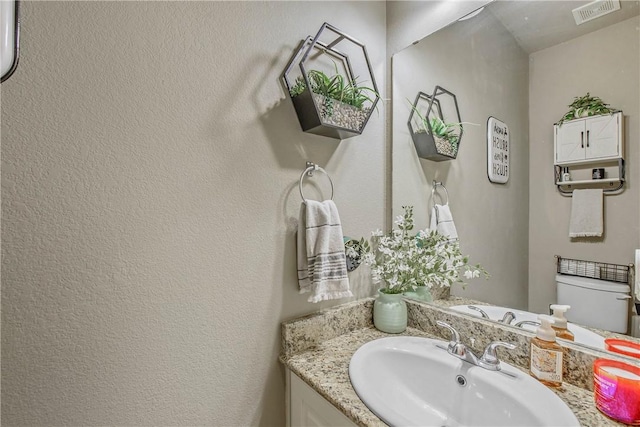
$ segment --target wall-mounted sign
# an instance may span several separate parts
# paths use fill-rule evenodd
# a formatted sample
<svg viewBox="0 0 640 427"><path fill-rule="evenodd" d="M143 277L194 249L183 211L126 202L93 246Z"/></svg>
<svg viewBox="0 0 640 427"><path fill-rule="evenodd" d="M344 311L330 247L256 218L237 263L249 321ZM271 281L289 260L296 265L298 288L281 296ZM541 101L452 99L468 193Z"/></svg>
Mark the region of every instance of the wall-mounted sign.
<svg viewBox="0 0 640 427"><path fill-rule="evenodd" d="M509 144L509 131L507 125L494 117L489 117L487 124L487 133L488 177L491 182L498 183L506 183L509 178L509 159L510 155Z"/></svg>

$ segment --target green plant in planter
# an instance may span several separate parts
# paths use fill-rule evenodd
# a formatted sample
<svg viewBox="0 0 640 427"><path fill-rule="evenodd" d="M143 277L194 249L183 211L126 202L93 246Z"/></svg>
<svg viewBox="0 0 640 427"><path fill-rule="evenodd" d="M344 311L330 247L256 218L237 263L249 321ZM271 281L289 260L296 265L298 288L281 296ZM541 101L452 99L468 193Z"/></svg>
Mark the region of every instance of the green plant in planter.
<svg viewBox="0 0 640 427"><path fill-rule="evenodd" d="M358 85L357 78L350 82L345 82L345 77L338 73L332 76L318 70L310 70L307 75L310 83L312 92L334 100L336 100L355 107L359 109L363 109L365 101L374 102L367 93L372 93L378 96L377 92L373 89L368 87ZM291 97L298 96L306 90L306 84L303 77L299 76L290 90Z"/></svg>
<svg viewBox="0 0 640 427"><path fill-rule="evenodd" d="M459 138L459 133L455 131L459 128L462 132L463 124L467 124L477 126L477 124L468 122L452 123L447 123L442 119L436 116L434 116L429 120L412 104L410 100L407 100L410 104L413 110L419 118L419 126L417 132L429 133L429 128L431 128L434 137L436 137L448 142L450 145L453 153L457 153Z"/></svg>
<svg viewBox="0 0 640 427"><path fill-rule="evenodd" d="M294 85L290 88L290 96L293 97L297 96L301 94L305 91L306 87L306 84L304 80L300 75L295 81Z"/></svg>
<svg viewBox="0 0 640 427"><path fill-rule="evenodd" d="M378 95L374 89L367 87L357 85L357 76L356 80L346 85L341 95L340 101L353 106L359 109L363 109L365 101L368 101L373 104L374 100L369 97L366 93L367 91L372 93Z"/></svg>
<svg viewBox="0 0 640 427"><path fill-rule="evenodd" d="M478 277L482 274L488 277L487 273L480 265L470 266L468 262L468 257L461 254L457 241L452 241L447 237L434 230L420 230L417 235L412 232L414 225L412 206L404 206L404 215L397 217L395 223L398 229L394 229L386 236L379 230L372 233L372 243L371 248L363 257L363 261L370 266L374 283L384 282L385 286L379 290L387 294L396 294L415 289L419 286L424 286L430 289L434 286L451 286L454 282L463 283L462 277L469 279Z"/></svg>
<svg viewBox="0 0 640 427"><path fill-rule="evenodd" d="M462 129L462 123L446 123L438 117L432 117L430 122L432 131L434 136L444 140L448 142L451 146L455 153L457 146L459 138L459 134L455 132L458 128Z"/></svg>
<svg viewBox="0 0 640 427"><path fill-rule="evenodd" d="M567 121L582 117L607 114L611 114L619 110L617 110L609 107L609 104L604 103L598 96L591 96L589 92L584 96L575 97L574 101L569 105L570 109L558 122L558 126Z"/></svg>

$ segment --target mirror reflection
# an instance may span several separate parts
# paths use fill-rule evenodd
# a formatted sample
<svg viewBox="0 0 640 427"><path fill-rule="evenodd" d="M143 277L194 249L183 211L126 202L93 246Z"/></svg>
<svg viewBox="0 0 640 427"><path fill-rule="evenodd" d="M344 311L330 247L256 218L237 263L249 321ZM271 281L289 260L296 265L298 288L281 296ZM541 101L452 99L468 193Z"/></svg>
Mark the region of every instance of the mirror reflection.
<svg viewBox="0 0 640 427"><path fill-rule="evenodd" d="M638 1L620 1L620 8L599 16L595 11L572 12L588 2L562 1L501 1L488 4L484 8L430 35L393 56L392 65L393 92L392 207L394 218L402 213L402 206L413 205L416 228L428 228L434 206L443 202L431 193L435 181L447 188L448 202L463 253L483 265L492 276L487 280L470 280L466 287L452 286L450 298L434 302L472 314L534 331L538 313L550 314L550 304L571 305L565 315L576 340L587 346L603 348L605 336L622 336L637 343L640 331L633 301L636 287L632 265L640 244L640 225L638 180L640 123L640 5ZM596 96L624 117L619 126L622 147L618 156L626 166L624 187L616 193L601 193L602 229L600 236L570 237L572 209L585 191L564 194L558 190L554 143L554 125L568 113L570 103L586 94ZM432 126L434 113L442 122L463 123L455 156L426 156L416 143L420 126L409 123L411 115L425 121L424 131L438 137ZM607 182L590 182L593 167L607 176L617 172L618 161L572 165L571 175L589 174L586 184L568 186L577 189L606 188ZM439 87L455 95L459 116L446 117L431 97ZM498 151L487 140L497 135L487 128L497 122L506 141ZM578 274L568 266L561 267L561 262L588 262L588 274ZM509 168L507 175L492 180L492 159ZM602 265L626 267L628 276L611 275ZM425 95L424 109L415 105L421 93ZM595 294L598 305L588 305Z"/></svg>
<svg viewBox="0 0 640 427"><path fill-rule="evenodd" d="M10 77L17 67L19 51L19 0L3 0L0 4L0 82L3 82Z"/></svg>

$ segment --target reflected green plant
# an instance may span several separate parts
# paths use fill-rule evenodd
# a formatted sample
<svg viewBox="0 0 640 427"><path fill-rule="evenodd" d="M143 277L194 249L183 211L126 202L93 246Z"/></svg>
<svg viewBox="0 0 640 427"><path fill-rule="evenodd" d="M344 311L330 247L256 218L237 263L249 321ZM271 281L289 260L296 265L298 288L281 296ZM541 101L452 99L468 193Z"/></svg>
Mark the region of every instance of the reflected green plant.
<svg viewBox="0 0 640 427"><path fill-rule="evenodd" d="M568 105L570 109L556 124L561 125L565 122L581 117L598 115L611 114L617 112L617 109L611 108L598 97L596 96L591 96L589 92L584 96L576 97L572 103Z"/></svg>

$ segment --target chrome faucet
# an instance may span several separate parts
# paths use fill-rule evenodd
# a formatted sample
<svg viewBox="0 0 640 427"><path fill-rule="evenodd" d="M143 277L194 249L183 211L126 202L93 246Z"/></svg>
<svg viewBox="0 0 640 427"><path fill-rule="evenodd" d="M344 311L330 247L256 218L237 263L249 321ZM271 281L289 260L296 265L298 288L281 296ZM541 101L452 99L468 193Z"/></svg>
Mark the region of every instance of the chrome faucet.
<svg viewBox="0 0 640 427"><path fill-rule="evenodd" d="M486 347L482 357L481 357L479 361L479 366L489 370L495 371L499 371L501 369L500 365L500 361L498 358L496 349L499 347L504 347L512 350L516 348L514 344L498 341L496 341L491 343Z"/></svg>
<svg viewBox="0 0 640 427"><path fill-rule="evenodd" d="M460 340L459 334L453 327L446 323L441 321L435 322L440 326L448 329L451 333L451 339L449 342L447 349L448 353L449 353L465 361L474 365L478 365L478 358L474 355L472 351L465 346Z"/></svg>
<svg viewBox="0 0 640 427"><path fill-rule="evenodd" d="M502 319L498 321L499 323L510 324L516 317L515 313L514 313L511 311L507 311L504 315Z"/></svg>
<svg viewBox="0 0 640 427"><path fill-rule="evenodd" d="M524 325L540 326L540 322L534 321L524 320L515 324L514 326L518 327L522 327Z"/></svg>
<svg viewBox="0 0 640 427"><path fill-rule="evenodd" d="M516 317L515 313L511 311L507 311L504 315L502 319L497 321L500 323L510 324ZM472 305L468 305L467 307L472 310L479 312L481 314L482 318L491 320L489 316L488 316L486 312L478 307Z"/></svg>
<svg viewBox="0 0 640 427"><path fill-rule="evenodd" d="M477 307L472 305L471 305L466 306L470 309L477 311L481 314L482 318L489 319L490 319L488 315L481 309Z"/></svg>
<svg viewBox="0 0 640 427"><path fill-rule="evenodd" d="M478 358L466 345L461 342L459 333L450 325L441 321L437 321L438 326L448 329L451 333L451 339L446 349L448 353L464 361L476 366L479 366L486 369L496 371L500 370L500 361L497 356L496 347L505 347L513 350L516 346L510 343L500 342L491 342L486 348L481 358Z"/></svg>

